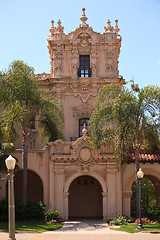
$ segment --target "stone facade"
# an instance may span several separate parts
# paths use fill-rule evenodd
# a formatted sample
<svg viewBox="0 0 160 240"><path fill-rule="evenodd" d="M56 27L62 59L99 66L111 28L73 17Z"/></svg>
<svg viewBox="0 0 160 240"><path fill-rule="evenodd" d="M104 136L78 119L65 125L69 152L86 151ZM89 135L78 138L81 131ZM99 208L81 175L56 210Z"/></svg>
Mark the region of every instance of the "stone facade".
<svg viewBox="0 0 160 240"><path fill-rule="evenodd" d="M130 216L130 201L132 193L131 188L132 184L135 179L135 167L133 162L129 164L122 170L118 171L114 159L112 146L107 146L96 153L90 146L86 128L83 129L83 133L81 135L81 123L86 122L90 117L95 107L95 98L100 88L107 84L116 83L122 85L124 81L123 77L119 76L118 63L122 37L119 35L118 20L115 20L115 26L111 27L111 22L108 20L103 34L97 33L86 23L87 19L84 8L82 11L81 24L72 32L67 35L64 32L64 28L59 20L56 27L54 27L54 21L51 22L50 34L47 39L50 59L51 70L49 74L44 73L36 75L39 87L49 92L54 92L61 100L63 105L65 122L64 127L64 134L67 141L58 140L49 143L43 150L39 150L40 146L40 141L36 131L34 129L30 143L30 147L28 163L28 168L32 173L31 178L35 179L35 186L38 190L40 184L42 188L34 196L34 188L29 198L41 200L46 204L48 208L58 210L63 218L68 219L68 217L102 217L107 220L114 217L118 214L124 214ZM149 162L141 166L144 172L148 176L152 175L160 183L160 167L158 161L151 165ZM4 179L1 183L0 194L1 198L5 198L6 180ZM21 151L19 148L14 156L18 158L20 168L22 167L21 158ZM15 176L15 181L19 182L20 176ZM160 198L157 193L157 201L160 202ZM34 185L34 180L28 188ZM155 189L158 193L159 188Z"/></svg>

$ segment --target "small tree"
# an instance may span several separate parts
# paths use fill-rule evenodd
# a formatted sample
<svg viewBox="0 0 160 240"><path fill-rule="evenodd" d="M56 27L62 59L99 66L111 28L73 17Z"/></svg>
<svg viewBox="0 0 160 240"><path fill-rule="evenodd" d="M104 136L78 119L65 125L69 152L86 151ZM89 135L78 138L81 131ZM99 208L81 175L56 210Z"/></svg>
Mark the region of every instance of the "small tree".
<svg viewBox="0 0 160 240"><path fill-rule="evenodd" d="M23 62L23 61L13 61L8 71L0 74L0 102L2 106L3 111L1 121L1 129L3 136L4 140L9 143L14 141L17 136L22 132L22 151L23 173L23 204L26 205L27 195L26 197L27 189L27 172L28 150L28 145L31 128L33 122L37 117L38 131L39 129L42 133L43 138L47 141L51 139L54 140L58 138L62 138L63 126L63 112L61 104L58 98L56 98L52 93L52 95L43 91L38 88L37 83L34 76L34 69Z"/></svg>
<svg viewBox="0 0 160 240"><path fill-rule="evenodd" d="M116 84L111 84L103 87L100 91L97 97L97 106L90 119L89 124L89 133L93 146L98 149L104 144L108 143L112 143L114 147L114 153L117 164L125 163L128 158L129 153L134 151L135 155L136 174L139 169L139 157L141 148L147 145L151 148L155 150L159 150L158 127L157 115L159 117L160 95L160 88L157 86L149 86L139 89L138 85L132 84L132 90L129 90L124 87L120 86ZM138 212L138 190L137 192L137 214ZM138 178L137 180L137 189L138 187Z"/></svg>

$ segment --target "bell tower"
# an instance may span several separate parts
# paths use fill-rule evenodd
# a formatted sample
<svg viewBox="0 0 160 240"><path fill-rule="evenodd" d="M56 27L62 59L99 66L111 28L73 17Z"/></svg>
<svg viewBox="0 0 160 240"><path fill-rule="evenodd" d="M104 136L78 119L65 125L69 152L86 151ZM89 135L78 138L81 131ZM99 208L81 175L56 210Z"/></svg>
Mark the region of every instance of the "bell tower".
<svg viewBox="0 0 160 240"><path fill-rule="evenodd" d="M59 19L55 28L53 19L51 22L50 34L47 39L50 58L51 71L50 72L52 78L72 78L72 79L85 77L90 78L103 78L112 79L119 78L118 64L118 60L120 52L121 42L122 38L118 33L120 29L118 27L118 20L115 20L115 27L111 26L110 20L107 21L107 26L104 27L104 33L102 34L96 32L86 23L87 19L85 12L85 8L82 9L81 24L72 32L66 35L64 32L64 28L61 24L61 22Z"/></svg>

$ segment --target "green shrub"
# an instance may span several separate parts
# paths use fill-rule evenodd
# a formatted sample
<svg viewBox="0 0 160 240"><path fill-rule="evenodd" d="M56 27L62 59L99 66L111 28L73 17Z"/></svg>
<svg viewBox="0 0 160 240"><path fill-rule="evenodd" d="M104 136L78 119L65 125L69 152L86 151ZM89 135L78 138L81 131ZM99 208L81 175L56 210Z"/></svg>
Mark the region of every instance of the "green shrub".
<svg viewBox="0 0 160 240"><path fill-rule="evenodd" d="M42 220L44 219L44 215L45 207L42 202L37 203L36 201L28 201L28 202L24 211L24 218L27 220Z"/></svg>
<svg viewBox="0 0 160 240"><path fill-rule="evenodd" d="M23 220L24 218L24 211L25 209L20 200L15 200L15 220Z"/></svg>
<svg viewBox="0 0 160 240"><path fill-rule="evenodd" d="M0 221L7 221L8 219L8 202L5 198L5 200L0 201Z"/></svg>
<svg viewBox="0 0 160 240"><path fill-rule="evenodd" d="M26 207L23 206L21 202L22 201L15 200L15 220L44 220L48 222L58 223L62 223L64 219L60 218L59 212L55 210L53 211L51 210L45 211L45 205L41 202L37 203L36 201L28 201ZM6 199L1 201L0 202L0 221L8 221L8 200Z"/></svg>
<svg viewBox="0 0 160 240"><path fill-rule="evenodd" d="M49 222L53 220L54 220L58 221L60 218L59 212L55 210L54 211L50 210L49 209L46 213L45 211L45 221Z"/></svg>
<svg viewBox="0 0 160 240"><path fill-rule="evenodd" d="M160 221L160 205L155 205L152 207L148 207L145 212L145 216L151 220L154 221Z"/></svg>
<svg viewBox="0 0 160 240"><path fill-rule="evenodd" d="M131 220L128 216L122 215L124 216L118 216L109 222L110 225L117 225L115 226L122 225L127 225L129 223L133 222L132 219Z"/></svg>
<svg viewBox="0 0 160 240"><path fill-rule="evenodd" d="M1 201L0 202L0 221L8 221L8 200L6 199ZM15 219L18 220L22 220L24 216L24 208L21 203L21 202L16 200L15 203Z"/></svg>

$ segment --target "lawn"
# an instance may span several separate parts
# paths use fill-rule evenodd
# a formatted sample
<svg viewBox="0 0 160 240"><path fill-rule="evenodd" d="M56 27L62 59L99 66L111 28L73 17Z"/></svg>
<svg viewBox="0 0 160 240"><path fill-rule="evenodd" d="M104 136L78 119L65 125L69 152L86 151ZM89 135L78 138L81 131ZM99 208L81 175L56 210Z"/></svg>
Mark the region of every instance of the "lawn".
<svg viewBox="0 0 160 240"><path fill-rule="evenodd" d="M29 232L34 232L41 233L43 232L56 230L62 228L63 224L46 223L41 221L16 221L15 226L15 230L16 232L20 231ZM8 231L8 222L0 222L0 231Z"/></svg>
<svg viewBox="0 0 160 240"><path fill-rule="evenodd" d="M140 231L147 232L145 231L149 232L147 231L156 232L160 232L160 223L144 223L143 225L144 229L142 230L137 230L137 226L139 226L135 224L121 225L120 224L120 228L110 228L110 229L118 231L122 231L130 233L136 233Z"/></svg>

